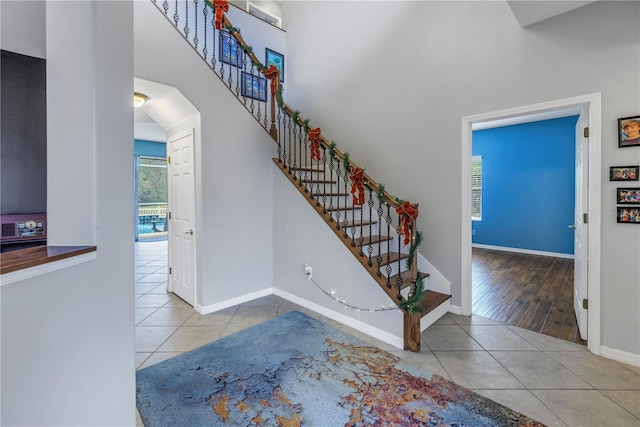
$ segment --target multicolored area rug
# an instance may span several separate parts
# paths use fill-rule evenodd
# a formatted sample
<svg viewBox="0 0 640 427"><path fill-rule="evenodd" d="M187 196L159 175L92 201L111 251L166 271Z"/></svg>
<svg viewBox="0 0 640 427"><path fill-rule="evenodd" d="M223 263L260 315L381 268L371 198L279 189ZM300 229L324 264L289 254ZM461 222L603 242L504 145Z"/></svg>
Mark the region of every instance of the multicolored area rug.
<svg viewBox="0 0 640 427"><path fill-rule="evenodd" d="M301 313L294 311L137 372L137 405L145 426L322 426L544 426L539 423L443 378L402 362L399 358Z"/></svg>

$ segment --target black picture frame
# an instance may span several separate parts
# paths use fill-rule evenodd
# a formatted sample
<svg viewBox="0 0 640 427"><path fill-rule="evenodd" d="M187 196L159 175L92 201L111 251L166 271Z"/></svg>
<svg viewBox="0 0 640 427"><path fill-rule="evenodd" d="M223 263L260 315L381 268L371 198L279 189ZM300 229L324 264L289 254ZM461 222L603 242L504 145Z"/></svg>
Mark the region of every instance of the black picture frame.
<svg viewBox="0 0 640 427"><path fill-rule="evenodd" d="M284 82L285 69L284 66L284 55L270 49L266 47L265 52L265 65L268 69L272 65L276 66L280 73L280 82Z"/></svg>
<svg viewBox="0 0 640 427"><path fill-rule="evenodd" d="M617 223L633 224L640 225L640 207L617 207Z"/></svg>
<svg viewBox="0 0 640 427"><path fill-rule="evenodd" d="M639 166L638 165L634 166L610 166L610 181L639 181L640 173Z"/></svg>
<svg viewBox="0 0 640 427"><path fill-rule="evenodd" d="M619 148L630 147L640 147L640 115L621 118L618 119L618 134ZM630 136L628 133L632 132Z"/></svg>
<svg viewBox="0 0 640 427"><path fill-rule="evenodd" d="M254 99L261 101L266 102L267 98L267 89L266 78L244 72L241 73L241 94L242 96Z"/></svg>
<svg viewBox="0 0 640 427"><path fill-rule="evenodd" d="M616 196L617 204L630 205L640 205L640 187L632 188L622 188L618 187L616 192Z"/></svg>
<svg viewBox="0 0 640 427"><path fill-rule="evenodd" d="M242 67L242 57L241 53L242 51L238 44L237 40L232 36L230 32L226 31L219 31L219 57L221 62L229 64L235 67Z"/></svg>

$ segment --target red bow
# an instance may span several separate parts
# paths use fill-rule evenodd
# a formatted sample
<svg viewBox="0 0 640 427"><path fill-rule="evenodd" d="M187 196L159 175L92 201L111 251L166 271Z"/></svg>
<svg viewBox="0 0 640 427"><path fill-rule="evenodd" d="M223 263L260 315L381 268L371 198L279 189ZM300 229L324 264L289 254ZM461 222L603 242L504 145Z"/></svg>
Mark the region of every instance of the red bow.
<svg viewBox="0 0 640 427"><path fill-rule="evenodd" d="M364 204L365 200L365 196L364 189L363 185L364 179L363 171L358 167L352 169L350 174L350 178L352 182L351 191L352 196L353 204L360 206Z"/></svg>
<svg viewBox="0 0 640 427"><path fill-rule="evenodd" d="M222 29L222 23L224 12L227 12L229 9L229 5L227 0L207 0L212 3L214 7L216 15L215 18L215 28L219 30Z"/></svg>
<svg viewBox="0 0 640 427"><path fill-rule="evenodd" d="M310 128L308 132L308 139L310 143L311 155L311 160L321 160L320 146L320 142L321 128L316 128L312 129Z"/></svg>
<svg viewBox="0 0 640 427"><path fill-rule="evenodd" d="M268 69L264 71L264 74L267 79L270 79L270 85L272 97L275 97L277 90L277 84L279 81L279 73L280 73L276 66L272 64Z"/></svg>
<svg viewBox="0 0 640 427"><path fill-rule="evenodd" d="M396 213L400 215L399 227L398 227L397 231L399 235L404 235L404 245L409 244L411 236L410 227L411 223L416 220L419 214L418 204L412 204L406 200L396 209Z"/></svg>

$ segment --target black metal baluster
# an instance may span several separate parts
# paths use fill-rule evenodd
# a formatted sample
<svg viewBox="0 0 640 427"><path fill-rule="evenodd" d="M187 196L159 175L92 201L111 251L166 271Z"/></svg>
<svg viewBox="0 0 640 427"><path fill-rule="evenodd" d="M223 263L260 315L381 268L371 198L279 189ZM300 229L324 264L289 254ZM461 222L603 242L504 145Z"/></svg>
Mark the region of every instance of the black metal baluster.
<svg viewBox="0 0 640 427"><path fill-rule="evenodd" d="M288 119L287 121L288 135L288 141L289 145L288 150L287 165L289 169L290 173L291 173L292 160L291 155L292 150L292 146L293 144L294 155L293 153L294 162L295 164L295 143L293 143L292 138L292 131L293 123L292 125L293 120L291 116L287 115Z"/></svg>
<svg viewBox="0 0 640 427"><path fill-rule="evenodd" d="M188 42L188 37L190 30L188 24L188 4L189 6L188 0L185 0L185 25L183 29L184 31L185 37L187 40Z"/></svg>
<svg viewBox="0 0 640 427"><path fill-rule="evenodd" d="M392 220L390 212L390 206L387 202L387 214L385 219L387 226L387 253L390 257L390 241L389 237L391 236L391 224ZM387 274L387 282L386 284L388 288L392 287L390 280L390 276L392 271L391 263L387 262L385 269Z"/></svg>
<svg viewBox="0 0 640 427"><path fill-rule="evenodd" d="M207 43L207 27L208 7L206 4L206 0L203 4L204 26L204 45L202 53L206 63L207 61L208 54Z"/></svg>
<svg viewBox="0 0 640 427"><path fill-rule="evenodd" d="M397 283L398 298L402 299L402 297L400 291L401 291L403 282L402 275L401 257L399 255L397 263L398 270ZM401 254L402 238L402 237L399 233L398 236L398 254ZM400 216L399 218L399 226L400 224Z"/></svg>
<svg viewBox="0 0 640 427"><path fill-rule="evenodd" d="M294 170L297 169L297 137L298 139L297 132L297 120L293 120L293 118L292 117L293 127L293 136L292 140L293 148L293 166ZM294 174L296 173L295 171Z"/></svg>
<svg viewBox="0 0 640 427"><path fill-rule="evenodd" d="M199 42L198 33L198 24L197 26L198 21L197 16L198 8L198 4L199 0L193 0L194 2L194 18L195 24L194 33L194 37L193 41L194 47L197 50Z"/></svg>
<svg viewBox="0 0 640 427"><path fill-rule="evenodd" d="M163 7L165 15L169 14L168 13L169 5L168 0L165 0L163 3Z"/></svg>
<svg viewBox="0 0 640 427"><path fill-rule="evenodd" d="M322 199L323 213L327 212L326 208L327 194L327 150L326 146L322 145L322 164L323 162L322 171L323 188L322 195Z"/></svg>
<svg viewBox="0 0 640 427"><path fill-rule="evenodd" d="M369 198L368 202L369 210L369 233L370 239L369 244L367 249L368 257L368 265L371 266L373 265L372 260L373 247L371 242L372 236L372 225L373 227L372 215L374 203L373 198L373 193L372 189L367 186L367 188L369 191Z"/></svg>
<svg viewBox="0 0 640 427"><path fill-rule="evenodd" d="M334 161L335 159L332 151L330 154L329 168L330 172L330 179L331 183L329 197L329 208L328 210L331 214L333 211L333 199L334 187L333 189L334 181L333 177L334 171ZM334 221L333 220L333 215L330 215L330 222Z"/></svg>
<svg viewBox="0 0 640 427"><path fill-rule="evenodd" d="M232 71L233 67L232 63L234 62L234 51L232 50L234 38L232 33L230 31L229 33L228 44L229 48L230 58L229 65L229 69L228 86L231 90L232 84ZM239 48L237 42L236 44L236 49L235 54L237 55L241 55L238 51Z"/></svg>
<svg viewBox="0 0 640 427"><path fill-rule="evenodd" d="M377 270L376 274L379 278L383 275L380 269L382 264L382 254L381 250L382 240L381 238L382 234L382 216L384 212L383 207L383 202L379 197L378 202L378 206L377 210L378 218L378 227L377 225L378 231L378 254L376 258L377 264Z"/></svg>
<svg viewBox="0 0 640 427"><path fill-rule="evenodd" d="M308 181L308 172L307 174L308 163L307 161L309 156L308 153L308 135L305 128L304 135L302 139L302 144L304 144L304 167L302 164L302 156L301 159L301 167L303 168L304 172L304 181ZM308 192L308 188L306 184L305 187L305 192Z"/></svg>
<svg viewBox="0 0 640 427"><path fill-rule="evenodd" d="M212 53L211 66L215 73L216 61L216 56L222 54L216 50L216 41L217 35L216 37L215 20L215 12L212 12L211 24L213 29L212 30ZM218 37L219 35L219 30L218 32Z"/></svg>
<svg viewBox="0 0 640 427"><path fill-rule="evenodd" d="M341 168L341 162L337 159L336 178L336 193L337 191L336 200L336 229L340 231L341 225L340 218L341 214L340 207L340 188L342 171ZM346 216L346 211L345 214Z"/></svg>
<svg viewBox="0 0 640 427"><path fill-rule="evenodd" d="M283 128L281 120L281 116L282 110L278 105L277 119L277 123L278 135L277 134L278 153L279 163L284 163L283 161L285 154L283 146L286 148L285 141L285 136L282 131Z"/></svg>
<svg viewBox="0 0 640 427"><path fill-rule="evenodd" d="M349 192L348 183L350 171L345 164L345 173L343 177L344 189L345 193L344 208L345 208L343 221L344 235L345 238L349 238L348 231L349 228L348 217L349 208L348 210L348 202ZM355 246L355 241L352 237L351 246ZM352 236L354 233L352 229Z"/></svg>
<svg viewBox="0 0 640 427"><path fill-rule="evenodd" d="M175 27L178 28L179 17L178 12L178 0L175 0L175 11L173 17L175 23Z"/></svg>

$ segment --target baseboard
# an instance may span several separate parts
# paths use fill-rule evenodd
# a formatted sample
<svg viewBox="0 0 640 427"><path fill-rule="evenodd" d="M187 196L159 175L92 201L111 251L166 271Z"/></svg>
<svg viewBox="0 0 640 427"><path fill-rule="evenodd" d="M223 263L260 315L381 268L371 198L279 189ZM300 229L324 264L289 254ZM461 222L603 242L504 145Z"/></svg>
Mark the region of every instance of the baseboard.
<svg viewBox="0 0 640 427"><path fill-rule="evenodd" d="M451 304L449 306L449 312L453 313L451 314L462 315L462 309L460 306L456 306Z"/></svg>
<svg viewBox="0 0 640 427"><path fill-rule="evenodd" d="M367 335L380 340L399 349L403 349L404 345L403 337L399 337L347 316L289 293L273 287L273 294L306 308L361 332Z"/></svg>
<svg viewBox="0 0 640 427"><path fill-rule="evenodd" d="M194 308L198 313L203 314L208 314L219 311L223 309L254 300L260 298L273 294L273 288L267 288L262 290L227 300L218 303L205 306L201 306L200 304L195 304Z"/></svg>
<svg viewBox="0 0 640 427"><path fill-rule="evenodd" d="M600 355L603 357L631 365L636 367L640 367L640 355L631 353L616 349L611 348L604 346L600 346Z"/></svg>
<svg viewBox="0 0 640 427"><path fill-rule="evenodd" d="M527 254L536 255L547 256L559 258L574 259L574 255L572 254L559 253L543 251L533 250L518 248L505 247L501 246L497 246L473 243L471 246L474 248L479 248L492 250L512 252Z"/></svg>

